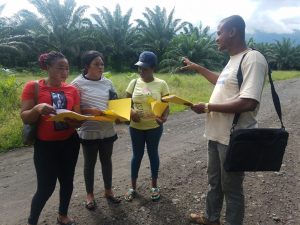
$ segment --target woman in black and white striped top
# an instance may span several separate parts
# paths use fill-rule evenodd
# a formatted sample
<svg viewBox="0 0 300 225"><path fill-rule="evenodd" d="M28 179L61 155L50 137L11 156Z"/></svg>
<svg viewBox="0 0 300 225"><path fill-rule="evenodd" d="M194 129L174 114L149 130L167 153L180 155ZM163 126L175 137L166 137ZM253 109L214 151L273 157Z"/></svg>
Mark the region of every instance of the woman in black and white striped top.
<svg viewBox="0 0 300 225"><path fill-rule="evenodd" d="M118 138L112 122L92 121L85 121L78 132L82 143L84 158L84 175L87 194L86 201L86 208L90 210L95 209L96 205L94 194L94 171L98 153L100 159L105 190L104 196L113 203L120 203L120 198L114 196L112 189L112 163L111 159L114 141ZM71 82L80 91L80 103L82 114L101 115L104 110L106 110L108 101L117 98L117 95L114 87L111 81L103 76L104 68L104 64L103 55L96 51L88 51L83 54L82 59L82 63L84 67L83 73Z"/></svg>

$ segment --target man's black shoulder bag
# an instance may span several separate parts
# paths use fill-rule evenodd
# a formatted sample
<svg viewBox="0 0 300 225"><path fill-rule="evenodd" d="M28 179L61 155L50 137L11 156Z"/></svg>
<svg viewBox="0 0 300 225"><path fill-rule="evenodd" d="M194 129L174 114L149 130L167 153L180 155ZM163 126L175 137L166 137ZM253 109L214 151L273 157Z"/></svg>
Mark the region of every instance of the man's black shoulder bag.
<svg viewBox="0 0 300 225"><path fill-rule="evenodd" d="M284 126L282 121L282 117L280 101L278 95L275 90L271 75L271 69L269 68L268 74L274 106L281 123L281 128L265 128L243 129L235 129L236 124L237 125L240 114L236 112L232 125L229 144L226 155L224 167L227 172L252 171L279 171L281 167L282 161L289 135ZM238 71L237 76L239 88L241 87L243 80L241 65L246 53L241 60Z"/></svg>

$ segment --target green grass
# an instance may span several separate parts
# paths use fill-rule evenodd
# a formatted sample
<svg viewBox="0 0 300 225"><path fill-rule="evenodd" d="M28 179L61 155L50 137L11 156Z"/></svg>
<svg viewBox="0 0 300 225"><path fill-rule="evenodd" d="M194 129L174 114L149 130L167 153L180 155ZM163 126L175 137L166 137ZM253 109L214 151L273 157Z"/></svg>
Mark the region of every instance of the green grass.
<svg viewBox="0 0 300 225"><path fill-rule="evenodd" d="M15 110L5 115L5 120L1 120L0 129L0 153L10 149L13 148L21 147L23 146L22 139L22 122L19 115L19 110Z"/></svg>
<svg viewBox="0 0 300 225"><path fill-rule="evenodd" d="M273 80L285 80L295 78L299 78L300 76L300 71L274 71L273 70L272 75Z"/></svg>
<svg viewBox="0 0 300 225"><path fill-rule="evenodd" d="M200 102L207 102L213 90L213 86L201 76L197 74L193 75L171 74L156 74L157 77L163 79L168 83L171 93L195 103ZM15 104L19 101L19 97L13 99L4 99L9 101L2 103L6 105L0 109L0 152L4 152L10 149L22 146L21 134L22 124L19 114L19 104ZM127 86L131 79L138 77L138 75L134 73L127 73L115 74L107 73L106 76L112 80L120 98L126 97L125 91ZM40 79L47 76L44 72L38 76L28 72L26 73L15 73L10 75L16 78L15 79L16 85L19 87L14 91L18 94L15 96L20 96L23 86L27 81ZM282 80L300 77L300 71L274 71L272 74L274 80ZM185 106L170 104L171 113L182 111L187 108ZM67 83L71 81L79 74L73 74L68 77ZM7 77L0 73L0 81L1 85ZM2 99L7 97L0 94ZM14 108L10 106L14 104Z"/></svg>
<svg viewBox="0 0 300 225"><path fill-rule="evenodd" d="M201 76L197 75L167 74L155 74L155 76L162 79L166 81L170 89L171 94L175 94L192 102L196 103L201 101L204 102L208 100L213 89L213 85L212 85ZM115 87L120 98L124 98L126 95L125 91L130 81L138 77L138 74L134 73L124 73L114 74L108 73L107 77L112 80ZM34 80L44 78L45 76L35 76L31 74L26 74L25 76L21 76L17 74L16 78L19 83L24 84L30 80ZM170 104L171 112L175 112L184 110L187 107ZM73 74L68 77L67 82L71 82L78 74Z"/></svg>

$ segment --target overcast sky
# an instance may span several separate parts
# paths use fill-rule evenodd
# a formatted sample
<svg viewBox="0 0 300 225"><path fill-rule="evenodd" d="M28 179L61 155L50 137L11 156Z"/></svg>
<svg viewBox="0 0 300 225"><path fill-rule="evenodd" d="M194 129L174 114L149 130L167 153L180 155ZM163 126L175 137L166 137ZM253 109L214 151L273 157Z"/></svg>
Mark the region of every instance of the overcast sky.
<svg viewBox="0 0 300 225"><path fill-rule="evenodd" d="M138 18L143 19L142 13L143 13L146 6L152 9L157 5L161 7L165 7L168 14L175 6L175 17L192 23L197 26L201 21L204 26L210 26L212 30L216 29L218 23L221 19L234 14L239 14L246 20L246 33L252 33L256 30L271 33L292 33L295 29L300 30L300 0L76 0L77 6L82 5L89 5L90 9L87 11L86 16L96 12L95 8L107 7L112 12L115 8L116 4L120 3L123 15L132 7L133 11L131 18L132 22ZM11 16L18 11L22 9L28 9L31 11L36 12L35 8L26 0L0 0L0 5L6 4L1 16Z"/></svg>

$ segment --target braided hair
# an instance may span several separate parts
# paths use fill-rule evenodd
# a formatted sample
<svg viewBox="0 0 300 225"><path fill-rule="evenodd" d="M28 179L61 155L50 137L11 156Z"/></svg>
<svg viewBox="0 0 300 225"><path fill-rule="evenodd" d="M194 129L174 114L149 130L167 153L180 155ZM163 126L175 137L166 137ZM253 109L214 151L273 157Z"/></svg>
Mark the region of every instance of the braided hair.
<svg viewBox="0 0 300 225"><path fill-rule="evenodd" d="M61 59L65 59L66 57L60 52L52 51L48 53L44 53L40 55L38 60L40 65L40 68L43 70L47 70L47 67L52 65L56 60Z"/></svg>

